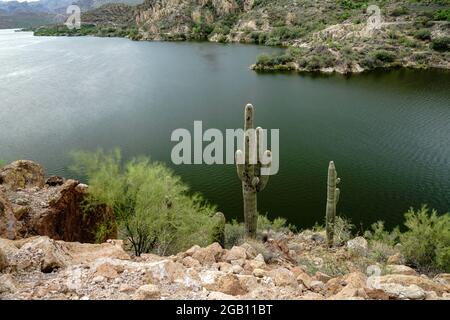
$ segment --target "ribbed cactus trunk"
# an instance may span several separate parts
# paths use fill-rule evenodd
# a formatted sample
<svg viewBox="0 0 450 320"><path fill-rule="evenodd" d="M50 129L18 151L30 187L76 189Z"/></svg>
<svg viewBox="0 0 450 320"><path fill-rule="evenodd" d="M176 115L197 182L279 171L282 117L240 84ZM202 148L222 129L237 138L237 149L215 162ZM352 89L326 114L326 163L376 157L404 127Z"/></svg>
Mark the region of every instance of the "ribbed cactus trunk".
<svg viewBox="0 0 450 320"><path fill-rule="evenodd" d="M328 169L327 192L326 218L326 228L327 242L329 247L333 246L334 238L334 232L336 217L336 210L337 204L339 200L340 190L336 187L340 180L337 176L336 168L333 161L330 161Z"/></svg>
<svg viewBox="0 0 450 320"><path fill-rule="evenodd" d="M257 208L257 192L262 191L268 182L269 174L262 174L261 169L270 167L270 161L262 161L263 156L260 152L263 145L263 130L259 127L255 130L253 126L254 110L252 105L248 104L245 108L244 141L244 150L236 150L236 157L237 173L242 182L243 197L244 205L244 215L246 236L252 239L256 237L258 215ZM270 159L271 155L271 151L267 150L264 153L264 159Z"/></svg>

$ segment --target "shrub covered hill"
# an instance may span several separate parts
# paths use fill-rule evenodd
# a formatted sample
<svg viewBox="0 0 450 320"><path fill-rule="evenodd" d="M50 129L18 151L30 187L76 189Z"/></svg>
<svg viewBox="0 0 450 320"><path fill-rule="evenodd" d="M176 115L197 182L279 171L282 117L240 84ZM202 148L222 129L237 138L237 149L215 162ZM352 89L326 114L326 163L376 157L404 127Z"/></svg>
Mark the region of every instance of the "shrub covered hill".
<svg viewBox="0 0 450 320"><path fill-rule="evenodd" d="M264 55L258 58L252 69L263 71L284 70L336 72L344 73L357 72L382 67L441 68L450 69L450 0L390 0L378 1L356 0L146 0L143 4L137 6L113 5L98 8L85 14L82 18L84 25L82 29L70 31L62 27L44 28L36 31L36 35L73 35L126 36L135 40L166 40L170 41L193 40L207 40L215 42L229 42L252 43L271 46L284 46L288 48L285 53L277 56ZM378 5L381 25L376 29L368 25L368 18L377 19L377 10L368 9L370 5Z"/></svg>

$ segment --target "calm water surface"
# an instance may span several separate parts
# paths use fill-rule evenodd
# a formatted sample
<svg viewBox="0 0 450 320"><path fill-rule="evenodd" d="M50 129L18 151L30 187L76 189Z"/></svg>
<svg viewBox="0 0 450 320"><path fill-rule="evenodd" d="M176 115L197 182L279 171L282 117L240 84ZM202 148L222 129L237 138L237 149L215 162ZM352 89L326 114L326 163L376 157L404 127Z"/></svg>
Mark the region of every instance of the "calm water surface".
<svg viewBox="0 0 450 320"><path fill-rule="evenodd" d="M175 166L170 163L170 153L174 144L170 140L170 133L177 128L193 129L193 120L203 120L204 128L237 128L243 126L243 106L250 101L255 105L257 126L280 129L280 172L271 179L266 190L259 194L259 211L272 217L283 216L293 223L305 228L323 220L326 196L326 177L328 161L334 160L342 179L339 212L364 226L381 219L393 226L402 222L403 213L410 207L426 203L442 212L450 210L450 74L445 72L400 70L391 72L379 72L349 77L281 74L258 74L248 69L257 55L270 49L255 46L188 43L134 42L124 39L34 37L29 33L15 33L9 30L0 30L0 159L9 161L17 159L32 159L44 165L49 175L74 176L67 169L70 163L68 154L71 150L121 147L125 157L143 154L167 163L195 190L202 193L230 218L241 217L242 207L240 184L233 165L207 165Z"/></svg>

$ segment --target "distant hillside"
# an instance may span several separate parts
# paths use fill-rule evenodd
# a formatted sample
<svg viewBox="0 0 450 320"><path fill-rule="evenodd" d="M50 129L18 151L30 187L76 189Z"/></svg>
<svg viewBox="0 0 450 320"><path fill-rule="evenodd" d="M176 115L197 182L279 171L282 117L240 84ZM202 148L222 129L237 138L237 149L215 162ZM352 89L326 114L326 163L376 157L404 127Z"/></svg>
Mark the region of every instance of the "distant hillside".
<svg viewBox="0 0 450 320"><path fill-rule="evenodd" d="M392 68L397 67L450 69L450 0L388 0L378 1L356 0L146 0L142 4L135 6L109 6L87 11L82 18L85 24L81 30L69 30L63 27L40 29L35 35L72 35L125 36L135 40L164 40L168 41L199 40L229 43L235 42L287 47L288 51L278 56L260 56L252 67L256 71L311 71L353 73L379 68ZM374 21L378 21L377 26L373 27Z"/></svg>
<svg viewBox="0 0 450 320"><path fill-rule="evenodd" d="M136 5L141 4L144 0L39 0L41 1L29 2L20 2L14 1L6 2L0 1L0 29L11 28L27 28L58 23L61 21L61 15L65 15L67 7L73 4L78 5L83 12L90 10L96 9L104 5L113 3L117 4ZM116 16L116 18L120 20L128 19Z"/></svg>

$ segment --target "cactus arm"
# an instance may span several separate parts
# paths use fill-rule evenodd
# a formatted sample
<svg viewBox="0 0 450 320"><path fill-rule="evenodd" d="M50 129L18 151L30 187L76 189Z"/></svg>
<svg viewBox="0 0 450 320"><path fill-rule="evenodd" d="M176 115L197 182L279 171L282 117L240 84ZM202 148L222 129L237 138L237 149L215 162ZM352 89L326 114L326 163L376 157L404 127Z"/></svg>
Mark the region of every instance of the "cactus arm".
<svg viewBox="0 0 450 320"><path fill-rule="evenodd" d="M335 201L336 205L339 201L340 193L340 189L338 188L336 188L335 193L336 198Z"/></svg>
<svg viewBox="0 0 450 320"><path fill-rule="evenodd" d="M242 182L243 179L244 169L245 166L243 160L243 154L241 150L237 150L235 154L235 160L237 169L237 173L239 178Z"/></svg>

